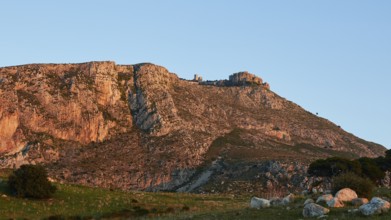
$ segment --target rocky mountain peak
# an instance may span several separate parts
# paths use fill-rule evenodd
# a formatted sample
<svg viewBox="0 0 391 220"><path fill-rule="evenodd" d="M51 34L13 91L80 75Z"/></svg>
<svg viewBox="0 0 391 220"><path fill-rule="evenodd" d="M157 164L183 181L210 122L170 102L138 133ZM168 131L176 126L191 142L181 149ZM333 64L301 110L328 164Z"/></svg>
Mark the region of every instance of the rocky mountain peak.
<svg viewBox="0 0 391 220"><path fill-rule="evenodd" d="M235 73L226 80L213 81L183 80L163 67L148 63L129 65L118 65L111 61L74 64L34 64L0 68L0 167L17 167L25 163L42 163L46 165L52 177L59 181L114 188L151 190L189 188L183 186L200 173L209 176L225 167L236 174L226 174L220 178L234 178L238 173L242 173L254 165L271 159L283 161L299 161L303 164L315 159L330 156L358 157L363 156L375 157L384 153L384 147L358 138L325 119L308 112L297 105L275 94L261 78L247 72Z"/></svg>

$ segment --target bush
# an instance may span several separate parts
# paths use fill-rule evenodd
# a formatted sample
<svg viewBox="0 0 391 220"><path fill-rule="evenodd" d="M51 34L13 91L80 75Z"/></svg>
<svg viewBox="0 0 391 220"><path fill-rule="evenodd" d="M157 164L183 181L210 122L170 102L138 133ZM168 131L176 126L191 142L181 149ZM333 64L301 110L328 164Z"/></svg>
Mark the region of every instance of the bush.
<svg viewBox="0 0 391 220"><path fill-rule="evenodd" d="M385 172L386 171L391 171L391 157L388 155L390 150L386 151L386 157L378 157L372 160L374 160L374 161L381 170Z"/></svg>
<svg viewBox="0 0 391 220"><path fill-rule="evenodd" d="M56 191L56 188L48 181L47 177L47 173L43 167L39 165L22 165L19 169L15 170L9 177L8 184L12 192L18 197L35 198L39 199L48 198Z"/></svg>
<svg viewBox="0 0 391 220"><path fill-rule="evenodd" d="M363 176L367 177L373 181L374 183L378 182L385 177L385 172L380 169L382 168L379 167L374 159L370 158L362 157L364 158L359 158L358 161L361 165L362 173Z"/></svg>
<svg viewBox="0 0 391 220"><path fill-rule="evenodd" d="M313 176L330 177L338 175L342 173L351 172L355 173L358 175L362 174L361 173L361 166L359 162L337 157L332 157L330 158L317 160L310 164L309 168L308 169L308 174Z"/></svg>
<svg viewBox="0 0 391 220"><path fill-rule="evenodd" d="M332 188L333 194L344 188L349 188L353 190L357 193L359 197L364 197L369 198L371 194L375 187L371 180L364 178L361 177L354 173L348 172L350 173L344 173L334 177L332 180Z"/></svg>

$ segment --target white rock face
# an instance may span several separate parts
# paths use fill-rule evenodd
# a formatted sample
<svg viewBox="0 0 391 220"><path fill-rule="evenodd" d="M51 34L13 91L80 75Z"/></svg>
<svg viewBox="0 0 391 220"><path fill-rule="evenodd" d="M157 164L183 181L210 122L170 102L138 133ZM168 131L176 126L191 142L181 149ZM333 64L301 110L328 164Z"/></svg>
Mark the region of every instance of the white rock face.
<svg viewBox="0 0 391 220"><path fill-rule="evenodd" d="M326 202L326 203L331 200L333 199L333 195L329 194L324 194L326 195L319 196L316 201L316 203L322 202Z"/></svg>
<svg viewBox="0 0 391 220"><path fill-rule="evenodd" d="M337 198L332 198L331 200L327 201L327 203L328 207L337 208L339 208L344 207L344 203Z"/></svg>
<svg viewBox="0 0 391 220"><path fill-rule="evenodd" d="M319 205L314 203L309 203L305 205L303 211L303 216L306 217L317 217L322 216L330 212L330 210Z"/></svg>
<svg viewBox="0 0 391 220"><path fill-rule="evenodd" d="M358 198L357 193L353 190L349 188L345 188L340 190L336 193L335 198L338 198L340 201L345 202L350 202L354 199Z"/></svg>
<svg viewBox="0 0 391 220"><path fill-rule="evenodd" d="M266 199L256 197L252 197L250 204L251 209L252 208L256 208L257 209L270 207L270 201Z"/></svg>
<svg viewBox="0 0 391 220"><path fill-rule="evenodd" d="M364 215L368 216L370 215L379 214L387 212L390 208L390 204L389 202L377 197L373 197L370 202L359 207L360 212Z"/></svg>

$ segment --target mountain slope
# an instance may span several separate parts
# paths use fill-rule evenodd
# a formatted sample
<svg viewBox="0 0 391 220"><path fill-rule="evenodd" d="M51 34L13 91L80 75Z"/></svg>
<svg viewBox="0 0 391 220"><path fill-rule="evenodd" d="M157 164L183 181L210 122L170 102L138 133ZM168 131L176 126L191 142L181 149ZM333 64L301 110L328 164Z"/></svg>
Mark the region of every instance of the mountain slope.
<svg viewBox="0 0 391 220"><path fill-rule="evenodd" d="M153 64L117 65L113 62L92 62L80 64L37 64L0 68L0 150L2 157L0 163L1 167L11 167L26 163L42 162L46 164L52 177L60 181L126 189L172 190L182 187L214 163L219 163L223 167L241 166L246 167L258 162L269 160L307 162L318 158L336 155L351 157L365 156L374 157L384 154L385 147L358 138L325 119L316 116L306 111L299 106L278 96L270 90L268 85L253 76L255 81L248 81L250 74L240 73L245 78L231 77L231 80L211 82L199 82L183 80L164 68Z"/></svg>

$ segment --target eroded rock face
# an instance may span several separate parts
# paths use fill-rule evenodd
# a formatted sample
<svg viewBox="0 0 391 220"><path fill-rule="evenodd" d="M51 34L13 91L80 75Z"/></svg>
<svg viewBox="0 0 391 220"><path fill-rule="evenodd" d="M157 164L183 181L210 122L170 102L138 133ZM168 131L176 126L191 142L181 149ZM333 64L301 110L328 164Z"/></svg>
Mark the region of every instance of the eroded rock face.
<svg viewBox="0 0 391 220"><path fill-rule="evenodd" d="M299 106L280 97L253 75L239 74L237 80L245 79L252 84L221 86L204 85L180 79L163 67L152 64L117 65L113 62L90 62L79 64L37 64L0 68L0 167L16 167L24 163L45 163L51 176L58 181L113 188L145 190L175 190L187 183L198 181L197 174L212 171L210 180L226 181L226 185L215 187L227 191L241 188L237 184L246 183L249 190L258 181L271 189L282 187L289 190L298 187L306 188L315 180L304 176L307 158L319 158L330 156L335 152L359 156L379 156L385 149L381 146L362 140L344 131L334 124L307 112ZM269 166L264 165L271 159L298 162L294 164L273 163ZM218 169L213 166L213 161L219 161ZM198 172L201 166L206 172Z"/></svg>
<svg viewBox="0 0 391 220"><path fill-rule="evenodd" d="M1 141L0 150L4 152L12 152L21 147L15 136L19 134L25 136L29 133L37 133L49 135L62 140L75 141L85 144L102 141L109 138L119 132L130 130L132 123L126 100L120 100L121 94L116 66L113 62L94 62L78 65L69 64L59 65L32 65L4 68L0 70L1 77L6 77L8 83L1 83L2 92L0 96L1 102L5 104L0 107L1 116L0 120L1 132ZM121 120L122 124L117 124L116 119ZM131 78L131 69L128 73ZM23 147L27 143L22 143Z"/></svg>
<svg viewBox="0 0 391 220"><path fill-rule="evenodd" d="M130 98L131 108L136 125L144 131L158 136L165 135L174 129L178 130L181 127L179 122L180 120L177 114L178 111L175 105L171 94L173 85L179 81L177 76L168 72L165 68L150 64L140 65L135 67L135 83L134 81L135 88L135 92L130 91Z"/></svg>

